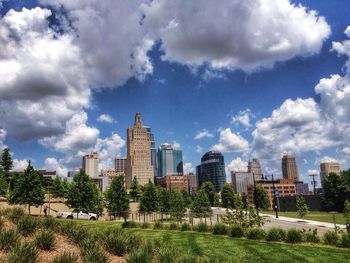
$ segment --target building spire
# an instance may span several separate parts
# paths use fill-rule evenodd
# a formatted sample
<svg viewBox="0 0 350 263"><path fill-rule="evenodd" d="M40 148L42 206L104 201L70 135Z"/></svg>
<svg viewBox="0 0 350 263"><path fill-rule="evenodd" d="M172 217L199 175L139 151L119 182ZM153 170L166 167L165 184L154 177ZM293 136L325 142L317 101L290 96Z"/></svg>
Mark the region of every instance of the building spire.
<svg viewBox="0 0 350 263"><path fill-rule="evenodd" d="M135 116L134 127L137 128L142 128L141 116L140 112L137 112Z"/></svg>

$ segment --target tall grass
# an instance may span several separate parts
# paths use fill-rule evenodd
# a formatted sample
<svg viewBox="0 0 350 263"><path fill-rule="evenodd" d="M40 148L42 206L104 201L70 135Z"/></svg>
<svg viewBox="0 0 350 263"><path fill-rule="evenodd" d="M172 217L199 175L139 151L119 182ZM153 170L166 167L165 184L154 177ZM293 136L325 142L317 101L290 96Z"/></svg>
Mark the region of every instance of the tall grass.
<svg viewBox="0 0 350 263"><path fill-rule="evenodd" d="M78 258L75 254L69 252L65 252L55 257L51 262L52 263L76 263L76 262Z"/></svg>
<svg viewBox="0 0 350 263"><path fill-rule="evenodd" d="M7 263L35 263L37 260L38 256L38 252L34 245L32 243L26 242L22 242L24 243L17 243L13 248L7 259Z"/></svg>
<svg viewBox="0 0 350 263"><path fill-rule="evenodd" d="M9 251L13 247L19 242L19 236L16 230L14 229L10 229L8 230L4 230L0 232L0 249L2 250Z"/></svg>
<svg viewBox="0 0 350 263"><path fill-rule="evenodd" d="M34 241L36 246L40 249L45 250L50 250L53 248L55 241L55 237L56 239L54 232L53 232L50 230L41 230L35 237Z"/></svg>
<svg viewBox="0 0 350 263"><path fill-rule="evenodd" d="M8 208L3 211L4 216L10 221L15 224L17 224L18 220L24 216L26 214L24 209L20 207L11 207L13 208Z"/></svg>
<svg viewBox="0 0 350 263"><path fill-rule="evenodd" d="M48 229L55 231L58 230L59 224L59 222L54 218L50 216L45 217L42 221L42 224L43 228Z"/></svg>
<svg viewBox="0 0 350 263"><path fill-rule="evenodd" d="M26 215L24 216L18 220L17 224L17 228L18 232L24 236L29 236L33 234L35 232L39 225L39 223L38 219L28 215Z"/></svg>

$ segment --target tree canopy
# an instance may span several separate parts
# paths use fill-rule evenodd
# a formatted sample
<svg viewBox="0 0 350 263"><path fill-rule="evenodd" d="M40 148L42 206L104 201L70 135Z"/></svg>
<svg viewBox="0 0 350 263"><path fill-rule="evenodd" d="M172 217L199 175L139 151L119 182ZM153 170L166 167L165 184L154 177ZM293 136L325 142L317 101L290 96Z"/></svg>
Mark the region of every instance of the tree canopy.
<svg viewBox="0 0 350 263"><path fill-rule="evenodd" d="M296 204L297 210L300 218L304 218L307 214L309 211L309 209L306 202L304 197L300 196L301 197L297 197Z"/></svg>
<svg viewBox="0 0 350 263"><path fill-rule="evenodd" d="M203 189L200 189L195 195L192 203L191 210L195 217L204 217L208 216L212 214L211 206L209 200L209 199L206 193Z"/></svg>
<svg viewBox="0 0 350 263"><path fill-rule="evenodd" d="M139 211L145 213L150 213L154 212L159 211L159 195L157 187L155 186L153 182L149 181L149 183L145 185L143 193L140 199L139 207Z"/></svg>
<svg viewBox="0 0 350 263"><path fill-rule="evenodd" d="M269 205L269 200L267 192L265 190L262 185L258 184L257 184L254 190L254 194L253 192L256 209L261 209L265 210L269 208L270 204Z"/></svg>
<svg viewBox="0 0 350 263"><path fill-rule="evenodd" d="M350 170L342 171L340 175L334 173L330 173L323 181L322 184L324 192L324 204L325 208L329 211L335 211L342 212L344 208L344 204L346 200L350 200Z"/></svg>
<svg viewBox="0 0 350 263"><path fill-rule="evenodd" d="M181 192L177 191L172 191L170 195L170 215L175 218L177 219L175 220L182 222L182 218L184 217L186 210L186 205L185 201Z"/></svg>
<svg viewBox="0 0 350 263"><path fill-rule="evenodd" d="M130 197L132 198L133 202L139 201L139 200L141 196L142 192L137 179L135 176L132 181L131 187L130 190Z"/></svg>
<svg viewBox="0 0 350 263"><path fill-rule="evenodd" d="M235 202L235 196L234 192L232 188L229 184L225 182L222 189L221 193L222 207L227 208L228 208L232 209L236 207Z"/></svg>
<svg viewBox="0 0 350 263"><path fill-rule="evenodd" d="M206 181L208 182L205 182L201 185L200 189L204 190L207 195L208 198L211 206L214 206L215 201L215 197L216 191L214 186L212 182Z"/></svg>
<svg viewBox="0 0 350 263"><path fill-rule="evenodd" d="M1 157L0 164L4 171L5 171L5 175L8 177L9 170L10 171L13 167L13 163L11 155L10 150L9 148L4 148Z"/></svg>
<svg viewBox="0 0 350 263"><path fill-rule="evenodd" d="M121 176L114 177L110 185L104 194L106 207L109 214L115 216L122 217L126 220L129 214L129 196L125 188L125 186L124 175L119 175Z"/></svg>

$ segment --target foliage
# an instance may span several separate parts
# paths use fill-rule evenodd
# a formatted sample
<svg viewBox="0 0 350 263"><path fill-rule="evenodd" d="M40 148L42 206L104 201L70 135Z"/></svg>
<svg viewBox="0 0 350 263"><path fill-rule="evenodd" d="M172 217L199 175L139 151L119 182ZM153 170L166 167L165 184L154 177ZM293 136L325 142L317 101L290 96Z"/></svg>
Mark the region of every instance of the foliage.
<svg viewBox="0 0 350 263"><path fill-rule="evenodd" d="M177 230L178 229L178 225L177 224L172 222L172 223L169 224L169 230Z"/></svg>
<svg viewBox="0 0 350 263"><path fill-rule="evenodd" d="M36 234L35 239L35 244L39 249L46 250L50 250L53 248L55 241L55 235L53 231L49 230L42 230Z"/></svg>
<svg viewBox="0 0 350 263"><path fill-rule="evenodd" d="M135 228L139 227L139 223L138 223L134 221L125 221L127 222L123 222L122 227L123 228Z"/></svg>
<svg viewBox="0 0 350 263"><path fill-rule="evenodd" d="M159 210L159 196L157 188L154 184L153 182L149 181L150 182L146 185L145 185L143 193L140 199L139 207L139 211L143 213L150 213L155 212Z"/></svg>
<svg viewBox="0 0 350 263"><path fill-rule="evenodd" d="M110 185L106 191L105 194L105 202L107 210L109 214L114 216L123 217L126 222L126 220L129 214L129 197L127 192L125 188L124 176L122 175L121 175L117 177L114 177Z"/></svg>
<svg viewBox="0 0 350 263"><path fill-rule="evenodd" d="M249 228L247 229L247 233L246 235L247 239L258 240L264 239L266 235L266 233L263 229L259 228Z"/></svg>
<svg viewBox="0 0 350 263"><path fill-rule="evenodd" d="M181 191L182 196L183 194L183 198L185 202L186 208L190 207L190 206L192 202L192 201L191 197L187 191L187 190L184 189L182 190Z"/></svg>
<svg viewBox="0 0 350 263"><path fill-rule="evenodd" d="M243 192L241 196L242 209L243 208L245 210L247 210L249 206L248 197L247 193Z"/></svg>
<svg viewBox="0 0 350 263"><path fill-rule="evenodd" d="M8 208L4 211L4 213L5 217L12 222L12 223L17 224L18 221L24 216L25 216L25 212L23 208L22 207L14 206L16 207Z"/></svg>
<svg viewBox="0 0 350 263"><path fill-rule="evenodd" d="M122 256L126 254L128 251L129 246L128 239L128 235L120 229L110 229L106 231L105 230L103 237L103 242L106 250L111 253L118 256Z"/></svg>
<svg viewBox="0 0 350 263"><path fill-rule="evenodd" d="M63 253L55 257L51 263L75 263L77 260L77 256L75 254L68 252L63 252Z"/></svg>
<svg viewBox="0 0 350 263"><path fill-rule="evenodd" d="M0 250L4 250L7 251L9 250L19 242L19 238L20 238L16 230L12 229L7 230L5 229L6 230L1 230L0 235Z"/></svg>
<svg viewBox="0 0 350 263"><path fill-rule="evenodd" d="M342 171L340 175L334 173L330 173L323 181L322 184L324 192L324 205L328 211L335 211L342 212L344 209L345 200L350 200L350 169L346 171Z"/></svg>
<svg viewBox="0 0 350 263"><path fill-rule="evenodd" d="M255 188L253 193L255 205L257 210L261 209L266 210L270 207L268 195L262 185L258 184L257 184Z"/></svg>
<svg viewBox="0 0 350 263"><path fill-rule="evenodd" d="M328 230L323 236L323 240L325 244L330 245L336 245L339 239L339 237L337 233L338 232L336 232L332 230Z"/></svg>
<svg viewBox="0 0 350 263"><path fill-rule="evenodd" d="M164 188L160 188L162 189L159 189L159 211L162 213L169 213L170 209L170 198L171 192L168 190Z"/></svg>
<svg viewBox="0 0 350 263"><path fill-rule="evenodd" d="M37 218L32 217L28 215L24 216L20 219L19 220L17 224L17 228L18 232L24 236L29 236L33 234L35 232L39 225L39 222Z"/></svg>
<svg viewBox="0 0 350 263"><path fill-rule="evenodd" d="M286 237L286 233L283 229L274 227L275 228L271 228L267 233L266 240L269 241L284 241Z"/></svg>
<svg viewBox="0 0 350 263"><path fill-rule="evenodd" d="M86 251L85 252L83 256L83 262L86 263L106 263L110 262L108 255L104 252L99 249L93 248L95 249L93 249Z"/></svg>
<svg viewBox="0 0 350 263"><path fill-rule="evenodd" d="M264 218L259 215L258 211L253 209L252 207L248 207L248 211L244 211L242 208L238 208L235 210L226 210L226 214L223 218L223 222L229 225L240 225L244 228L253 227L259 227L263 226L265 222Z"/></svg>
<svg viewBox="0 0 350 263"><path fill-rule="evenodd" d="M200 190L203 190L206 194L210 203L210 206L214 206L215 202L215 197L216 191L214 186L212 182L206 181L208 182L205 182L201 185Z"/></svg>
<svg viewBox="0 0 350 263"><path fill-rule="evenodd" d="M7 177L9 172L13 167L13 163L11 155L10 150L9 148L4 148L2 153L1 156L0 164L3 169L4 170Z"/></svg>
<svg viewBox="0 0 350 263"><path fill-rule="evenodd" d="M153 229L162 229L163 228L163 224L160 222L158 221L154 223Z"/></svg>
<svg viewBox="0 0 350 263"><path fill-rule="evenodd" d="M229 233L231 237L243 237L244 235L244 230L242 226L240 225L231 225L229 229Z"/></svg>
<svg viewBox="0 0 350 263"><path fill-rule="evenodd" d="M53 231L57 230L59 224L57 220L54 218L50 216L46 216L48 217L44 217L42 221L42 226L46 229L53 230Z"/></svg>
<svg viewBox="0 0 350 263"><path fill-rule="evenodd" d="M0 196L6 196L8 187L8 182L5 171L3 170L1 166L0 167Z"/></svg>
<svg viewBox="0 0 350 263"><path fill-rule="evenodd" d="M222 207L226 208L230 208L232 209L236 208L235 199L235 195L231 186L226 182L225 182L222 189L221 193Z"/></svg>
<svg viewBox="0 0 350 263"><path fill-rule="evenodd" d="M341 236L340 243L338 244L342 247L346 248L350 248L350 234L348 233L343 233Z"/></svg>
<svg viewBox="0 0 350 263"><path fill-rule="evenodd" d="M133 249L129 254L126 260L127 263L151 263L152 261L151 252L152 254L153 246L151 242L146 242L148 243L144 243L143 246L138 249Z"/></svg>
<svg viewBox="0 0 350 263"><path fill-rule="evenodd" d="M296 201L296 207L300 218L303 218L308 214L309 210L309 209L304 197L300 196L302 197L298 197Z"/></svg>
<svg viewBox="0 0 350 263"><path fill-rule="evenodd" d="M350 201L348 200L346 200L344 204L344 208L343 215L345 219L345 223L346 227L348 233L350 233Z"/></svg>
<svg viewBox="0 0 350 263"><path fill-rule="evenodd" d="M59 177L57 177L52 181L51 188L51 192L53 197L58 197L63 198L67 197L69 186L69 185L66 179L62 181Z"/></svg>
<svg viewBox="0 0 350 263"><path fill-rule="evenodd" d="M205 223L199 223L195 226L195 230L198 232L207 232L208 230L208 225Z"/></svg>
<svg viewBox="0 0 350 263"><path fill-rule="evenodd" d="M288 229L286 237L286 242L289 243L299 243L303 241L303 232L301 230L293 228L289 228L291 229Z"/></svg>
<svg viewBox="0 0 350 263"><path fill-rule="evenodd" d="M87 212L91 212L95 213L99 215L101 214L103 209L102 204L102 199L98 190L95 184L89 176L81 169L79 173L75 175L72 182L69 187L66 203L69 207L74 209L74 212L78 212L80 211Z"/></svg>
<svg viewBox="0 0 350 263"><path fill-rule="evenodd" d="M30 207L33 206L37 207L44 204L45 192L42 183L41 177L37 171L35 171L29 160L27 167L24 172L15 178L14 182L14 186L10 188L8 200L8 203L11 204L28 205L29 215L30 213Z"/></svg>
<svg viewBox="0 0 350 263"><path fill-rule="evenodd" d="M191 228L190 224L189 224L185 222L181 224L180 229L182 231L187 231L191 230Z"/></svg>
<svg viewBox="0 0 350 263"><path fill-rule="evenodd" d="M313 243L320 243L321 240L318 234L317 229L312 229L314 230L309 229L305 234L305 238L306 242Z"/></svg>
<svg viewBox="0 0 350 263"><path fill-rule="evenodd" d="M195 194L191 209L191 211L194 215L196 217L206 217L212 214L212 212L210 202L206 193L203 189L201 189Z"/></svg>
<svg viewBox="0 0 350 263"><path fill-rule="evenodd" d="M139 200L141 196L142 192L140 188L139 184L136 177L134 177L132 181L132 182L130 190L130 197L132 198L133 202L139 201Z"/></svg>
<svg viewBox="0 0 350 263"><path fill-rule="evenodd" d="M141 224L141 228L145 229L150 228L150 224L147 222L145 222Z"/></svg>
<svg viewBox="0 0 350 263"><path fill-rule="evenodd" d="M186 206L185 201L182 194L178 191L173 191L172 193L171 191L169 203L170 207L169 211L171 216L175 218L176 218L177 223L178 221L182 222L182 218L184 217L186 210Z"/></svg>
<svg viewBox="0 0 350 263"><path fill-rule="evenodd" d="M13 248L7 259L7 263L17 263L21 262L30 263L35 263L38 257L38 252L34 245L32 243L26 242L22 242L24 243L17 243Z"/></svg>
<svg viewBox="0 0 350 263"><path fill-rule="evenodd" d="M220 223L216 223L213 227L213 229L212 233L215 235L225 235L227 232L227 228L224 224Z"/></svg>

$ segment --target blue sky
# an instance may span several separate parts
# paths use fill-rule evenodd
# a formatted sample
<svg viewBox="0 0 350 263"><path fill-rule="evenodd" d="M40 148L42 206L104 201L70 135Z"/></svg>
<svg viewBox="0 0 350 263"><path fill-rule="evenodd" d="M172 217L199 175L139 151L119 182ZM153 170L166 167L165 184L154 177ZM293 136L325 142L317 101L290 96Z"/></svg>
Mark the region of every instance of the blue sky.
<svg viewBox="0 0 350 263"><path fill-rule="evenodd" d="M224 153L227 171L241 169L250 158L257 157L261 160L265 172L280 175L280 159L285 152L296 154L300 172L306 182L309 170L318 169L320 160L333 158L340 161L344 170L350 167L349 137L345 134L348 128L350 110L345 100L349 94L346 87L350 85L349 71L346 67L350 50L345 32L350 22L350 4L348 0L330 1L282 1L278 4L252 0L245 4L223 1L213 9L207 0L199 7L194 4L182 7L180 1L140 2L131 4L126 1L107 1L101 4L96 1L70 3L64 0L20 1L3 1L1 26L12 31L0 45L5 52L0 54L0 73L13 78L14 85L0 79L0 92L12 90L11 95L0 97L0 128L3 132L1 145L8 145L14 154L17 168L23 167L24 160L31 159L36 167L54 168L62 172L79 165L81 155L92 149L101 150L104 167L111 166L111 157L125 154L126 128L132 125L135 112L141 112L144 123L153 129L157 146L162 142L179 143L183 152L187 170L198 165L202 154L215 147ZM9 61L16 61L15 72L7 72ZM331 81L332 74L340 74L341 84ZM111 116L111 122L97 120L101 114ZM329 80L316 91L315 87L324 78ZM329 94L338 94L338 101L329 99ZM255 32L261 33L255 46ZM42 48L47 48L47 54L41 56ZM194 139L201 131L204 138ZM22 110L19 103L31 110ZM267 52L278 47L279 52ZM26 98L20 97L20 93L28 94ZM28 70L28 60L33 69ZM241 7L243 12L235 13ZM11 40L17 43L10 45Z"/></svg>

